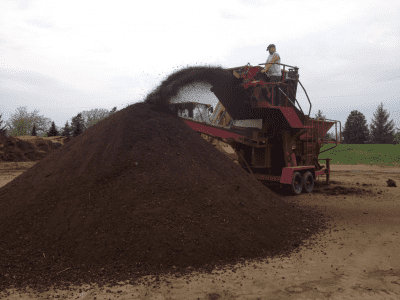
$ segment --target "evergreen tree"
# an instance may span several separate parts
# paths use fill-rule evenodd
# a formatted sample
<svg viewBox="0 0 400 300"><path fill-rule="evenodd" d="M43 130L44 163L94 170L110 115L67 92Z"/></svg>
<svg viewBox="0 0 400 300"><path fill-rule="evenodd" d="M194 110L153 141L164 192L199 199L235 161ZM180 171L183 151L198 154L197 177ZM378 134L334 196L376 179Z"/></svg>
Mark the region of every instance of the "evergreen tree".
<svg viewBox="0 0 400 300"><path fill-rule="evenodd" d="M318 120L319 118L320 122L322 119L322 121L326 120L326 117L321 110L318 110L317 115L316 113L314 119ZM333 138L330 134L331 133L326 133L324 137L325 141L329 140Z"/></svg>
<svg viewBox="0 0 400 300"><path fill-rule="evenodd" d="M59 133L58 130L57 130L54 122L52 122L50 129L47 135L49 137L58 136Z"/></svg>
<svg viewBox="0 0 400 300"><path fill-rule="evenodd" d="M73 130L72 135L73 137L77 137L78 136L82 133L83 133L82 127L81 123L76 123L76 124Z"/></svg>
<svg viewBox="0 0 400 300"><path fill-rule="evenodd" d="M326 118L326 117L321 110L318 110L317 114L315 115L315 119L325 120Z"/></svg>
<svg viewBox="0 0 400 300"><path fill-rule="evenodd" d="M400 128L396 128L397 132L394 136L393 143L394 144L399 144L400 142Z"/></svg>
<svg viewBox="0 0 400 300"><path fill-rule="evenodd" d="M36 127L37 126L33 125L33 128L31 132L31 136L37 136Z"/></svg>
<svg viewBox="0 0 400 300"><path fill-rule="evenodd" d="M61 135L65 137L71 137L72 135L72 128L69 126L68 121L67 121L65 125L62 129Z"/></svg>
<svg viewBox="0 0 400 300"><path fill-rule="evenodd" d="M0 117L0 135L5 136L6 136L7 130L5 128L7 127L3 127L2 129L1 125L3 122L3 120L1 120L2 116L1 114Z"/></svg>
<svg viewBox="0 0 400 300"><path fill-rule="evenodd" d="M347 119L342 133L344 140L343 142L347 144L364 144L368 143L370 136L368 128L366 119L364 115L356 110L350 112L350 114Z"/></svg>
<svg viewBox="0 0 400 300"><path fill-rule="evenodd" d="M371 123L370 126L371 138L370 143L377 144L390 144L393 142L395 134L394 133L394 124L393 120L387 121L390 115L387 110L383 109L383 103L381 103L374 114L374 118Z"/></svg>
<svg viewBox="0 0 400 300"><path fill-rule="evenodd" d="M327 132L325 138L327 140L334 140L335 138L334 134L329 132Z"/></svg>
<svg viewBox="0 0 400 300"><path fill-rule="evenodd" d="M85 130L84 121L80 112L76 117L72 118L72 124L71 122L72 132L72 136L75 137L76 137L81 134Z"/></svg>

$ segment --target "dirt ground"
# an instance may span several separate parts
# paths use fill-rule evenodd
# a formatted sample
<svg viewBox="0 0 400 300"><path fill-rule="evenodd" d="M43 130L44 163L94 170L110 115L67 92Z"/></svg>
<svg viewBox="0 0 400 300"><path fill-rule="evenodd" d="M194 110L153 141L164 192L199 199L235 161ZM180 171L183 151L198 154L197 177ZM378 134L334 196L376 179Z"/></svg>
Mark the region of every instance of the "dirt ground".
<svg viewBox="0 0 400 300"><path fill-rule="evenodd" d="M325 213L334 216L334 222L324 235L315 238L318 242L312 247L302 246L300 251L286 258L267 260L261 263L247 262L245 266L238 265L225 271L217 271L212 274L193 274L189 277L178 278L174 276L167 277L167 283L142 285L132 285L128 282L121 282L119 286L99 288L96 284L72 287L68 290L50 290L40 293L30 293L22 294L8 290L10 294L2 299L47 299L51 298L68 299L211 299L381 299L400 299L400 256L398 250L400 246L399 234L400 230L400 187L387 187L386 180L391 179L400 185L400 168L392 167L332 165L331 185L324 185L325 177L321 176L313 193L285 197L285 201L318 208ZM0 188L11 181L35 164L37 162L2 162L0 166ZM281 193L278 186L269 185L274 192Z"/></svg>

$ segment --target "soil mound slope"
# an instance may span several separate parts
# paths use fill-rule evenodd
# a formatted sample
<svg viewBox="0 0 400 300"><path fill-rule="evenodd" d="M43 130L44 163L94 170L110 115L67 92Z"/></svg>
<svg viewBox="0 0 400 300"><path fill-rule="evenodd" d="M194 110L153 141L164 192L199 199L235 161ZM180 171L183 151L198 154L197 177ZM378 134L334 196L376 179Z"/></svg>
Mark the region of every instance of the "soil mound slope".
<svg viewBox="0 0 400 300"><path fill-rule="evenodd" d="M132 279L149 274L158 275L170 272L184 274L189 266L194 270L210 270L215 266L237 262L243 259L255 259L288 254L310 236L326 228L324 216L313 211L308 211L284 202L281 196L274 194L202 138L179 118L154 110L152 105L138 102L101 121L56 151L50 154L30 169L0 189L0 289L13 286L19 289L28 287L57 286L95 282L99 285Z"/></svg>

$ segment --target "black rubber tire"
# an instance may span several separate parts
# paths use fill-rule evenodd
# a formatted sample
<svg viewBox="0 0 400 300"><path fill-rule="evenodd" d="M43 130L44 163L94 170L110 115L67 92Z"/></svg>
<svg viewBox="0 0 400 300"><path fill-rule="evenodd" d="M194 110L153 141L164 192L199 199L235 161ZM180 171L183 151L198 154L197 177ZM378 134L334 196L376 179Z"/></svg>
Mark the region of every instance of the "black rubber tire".
<svg viewBox="0 0 400 300"><path fill-rule="evenodd" d="M292 181L290 185L290 191L296 195L300 195L302 191L303 187L303 179L300 173L298 172L294 172L293 174Z"/></svg>
<svg viewBox="0 0 400 300"><path fill-rule="evenodd" d="M311 193L314 187L315 181L313 176L311 172L309 171L305 173L304 173L302 178L303 180L303 191L306 193Z"/></svg>

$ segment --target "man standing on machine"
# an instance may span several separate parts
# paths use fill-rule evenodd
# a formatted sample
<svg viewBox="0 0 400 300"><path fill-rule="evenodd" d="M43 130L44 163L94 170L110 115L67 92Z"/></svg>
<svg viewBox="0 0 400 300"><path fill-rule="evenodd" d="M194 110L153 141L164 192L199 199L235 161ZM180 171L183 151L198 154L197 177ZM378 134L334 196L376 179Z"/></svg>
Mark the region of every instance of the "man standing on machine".
<svg viewBox="0 0 400 300"><path fill-rule="evenodd" d="M280 82L282 76L280 66L279 64L271 64L274 63L281 63L280 57L278 53L277 54L275 46L274 44L270 44L267 48L267 52L268 50L270 54L268 57L266 62L265 67L261 72L266 74L269 80L267 81L272 82ZM280 99L278 91L278 90L277 86L274 91L274 102L274 106L280 106ZM275 96L276 94L278 97Z"/></svg>

